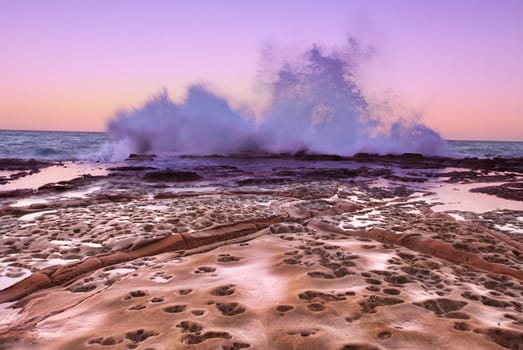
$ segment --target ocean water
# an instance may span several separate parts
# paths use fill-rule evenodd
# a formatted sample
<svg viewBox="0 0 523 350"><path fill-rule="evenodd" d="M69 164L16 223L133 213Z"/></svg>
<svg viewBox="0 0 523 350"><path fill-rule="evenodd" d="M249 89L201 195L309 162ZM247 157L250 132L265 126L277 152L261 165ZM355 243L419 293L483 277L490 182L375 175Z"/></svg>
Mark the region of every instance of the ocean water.
<svg viewBox="0 0 523 350"><path fill-rule="evenodd" d="M0 130L0 158L11 158L47 160L62 160L66 161L79 160L96 160L100 159L102 149L107 140L105 133L95 132L74 132L52 131L22 131Z"/></svg>
<svg viewBox="0 0 523 350"><path fill-rule="evenodd" d="M111 148L111 144L104 132L74 132L52 131L20 131L0 130L0 158L11 158L68 161L82 160L87 161L104 161L111 158L108 154ZM457 158L475 157L484 158L502 157L506 158L523 157L523 142L507 141L463 141L452 140L448 141L451 150L451 156Z"/></svg>
<svg viewBox="0 0 523 350"><path fill-rule="evenodd" d="M453 157L458 158L476 157L481 158L495 158L493 157L510 158L523 157L523 142L509 141L472 141L450 140L448 142L451 148Z"/></svg>

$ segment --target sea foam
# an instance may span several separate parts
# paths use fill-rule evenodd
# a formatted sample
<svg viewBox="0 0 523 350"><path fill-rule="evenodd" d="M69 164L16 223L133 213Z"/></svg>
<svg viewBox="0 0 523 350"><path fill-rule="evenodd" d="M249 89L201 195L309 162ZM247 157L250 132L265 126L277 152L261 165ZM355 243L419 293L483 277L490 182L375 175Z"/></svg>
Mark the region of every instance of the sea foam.
<svg viewBox="0 0 523 350"><path fill-rule="evenodd" d="M256 120L232 108L226 99L199 85L189 87L186 99L178 104L170 99L166 90L152 98L141 107L118 112L108 124L108 137L110 141L105 155L111 160L122 160L132 153L145 153L228 154L251 151L288 152L306 151L312 153L332 154L348 156L360 152L387 154L412 152L427 155L448 155L449 147L436 131L412 118L391 115L385 120L372 114L370 104L361 91L355 73L364 56L357 41L350 39L349 50L325 50L316 45L305 51L298 59L281 63L275 70L274 78L266 86L272 98L262 117Z"/></svg>

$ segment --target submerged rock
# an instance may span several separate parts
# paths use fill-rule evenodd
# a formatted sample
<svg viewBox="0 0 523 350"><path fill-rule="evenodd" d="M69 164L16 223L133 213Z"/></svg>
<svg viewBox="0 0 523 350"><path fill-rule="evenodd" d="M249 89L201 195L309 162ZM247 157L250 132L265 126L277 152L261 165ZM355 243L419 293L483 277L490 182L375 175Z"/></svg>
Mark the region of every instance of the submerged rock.
<svg viewBox="0 0 523 350"><path fill-rule="evenodd" d="M175 171L169 168L168 169L147 172L143 177L143 180L157 182L176 182L195 181L202 180L202 177L198 174L194 172L188 171Z"/></svg>
<svg viewBox="0 0 523 350"><path fill-rule="evenodd" d="M494 195L501 198L509 200L523 201L523 182L515 182L511 183L507 183L497 186L488 186L484 187L474 188L469 191L476 192Z"/></svg>
<svg viewBox="0 0 523 350"><path fill-rule="evenodd" d="M131 153L127 159L125 160L128 161L150 161L154 160L157 156L153 154L137 154Z"/></svg>
<svg viewBox="0 0 523 350"><path fill-rule="evenodd" d="M35 170L44 168L53 165L60 164L58 163L38 160L32 159L4 158L0 158L0 170L10 171L19 170Z"/></svg>

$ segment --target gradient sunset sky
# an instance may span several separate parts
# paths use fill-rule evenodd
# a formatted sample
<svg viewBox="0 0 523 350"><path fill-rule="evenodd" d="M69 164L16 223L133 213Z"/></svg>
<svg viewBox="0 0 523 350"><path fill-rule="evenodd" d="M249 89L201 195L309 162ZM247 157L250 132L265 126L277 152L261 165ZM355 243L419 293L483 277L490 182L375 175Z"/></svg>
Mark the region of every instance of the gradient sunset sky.
<svg viewBox="0 0 523 350"><path fill-rule="evenodd" d="M98 0L84 1L0 0L0 129L88 130L101 132L116 109L136 107L165 87L174 98L182 98L186 87L192 83L202 83L229 99L233 106L256 104L257 96L255 80L259 71L262 49L268 46L275 47L283 53L298 53L316 42L326 47L344 44L348 33L376 49L376 56L360 68L359 79L363 92L371 98L391 100L412 113L422 113L422 121L449 139L523 140L523 0L469 0L417 1L399 0L245 1L223 0L166 1Z"/></svg>

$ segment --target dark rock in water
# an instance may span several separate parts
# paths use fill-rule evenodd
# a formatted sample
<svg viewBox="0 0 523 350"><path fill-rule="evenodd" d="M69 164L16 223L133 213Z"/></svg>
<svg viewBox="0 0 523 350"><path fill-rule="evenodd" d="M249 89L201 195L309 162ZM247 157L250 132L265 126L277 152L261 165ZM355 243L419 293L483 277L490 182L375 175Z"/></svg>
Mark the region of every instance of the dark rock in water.
<svg viewBox="0 0 523 350"><path fill-rule="evenodd" d="M501 198L510 200L523 201L523 182L515 182L513 183L507 183L497 186L490 186L470 189L471 192L476 192L494 195Z"/></svg>
<svg viewBox="0 0 523 350"><path fill-rule="evenodd" d="M28 160L24 159L10 158L0 158L0 170L12 171L15 170L32 170L44 168L51 165L55 165L59 163L43 161L38 161L34 159L30 159Z"/></svg>
<svg viewBox="0 0 523 350"><path fill-rule="evenodd" d="M382 176L385 178L389 180L392 180L404 182L414 182L419 183L428 181L427 180L427 178L421 177L417 177L401 176L392 175L388 176Z"/></svg>
<svg viewBox="0 0 523 350"><path fill-rule="evenodd" d="M0 171L18 171L15 173L11 174L8 176L0 176L0 185L5 184L23 177L37 173L43 168L53 165L59 165L60 163L51 162L43 161L39 161L32 159L27 160L25 159L20 159L0 158Z"/></svg>
<svg viewBox="0 0 523 350"><path fill-rule="evenodd" d="M148 171L155 170L159 170L158 168L150 166L121 166L117 167L112 167L107 169L111 172L107 176L114 177L135 177L141 175L143 172Z"/></svg>
<svg viewBox="0 0 523 350"><path fill-rule="evenodd" d="M394 165L408 169L442 169L452 167L462 168L485 171L511 171L519 174L523 173L523 157L513 158L457 158L438 156L427 156L417 153L391 154L384 155L369 153L358 153L351 156L347 156L307 153L307 151L301 151L293 153L272 153L260 151L250 152L225 155L184 155L179 157L184 158L216 158L221 159L225 158L236 159L290 159L306 161L343 161L387 166Z"/></svg>
<svg viewBox="0 0 523 350"><path fill-rule="evenodd" d="M40 170L39 168L35 168L30 170L25 171L21 171L10 175L9 178L9 180L15 180L22 177L29 175L32 175L40 172Z"/></svg>
<svg viewBox="0 0 523 350"><path fill-rule="evenodd" d="M278 176L289 177L296 177L300 175L301 174L295 171L289 170L277 170L273 173Z"/></svg>
<svg viewBox="0 0 523 350"><path fill-rule="evenodd" d="M110 171L130 172L136 171L137 172L149 170L157 170L157 168L149 166L121 166L119 167L112 167L107 169Z"/></svg>
<svg viewBox="0 0 523 350"><path fill-rule="evenodd" d="M502 174L497 174L489 175L489 170L484 170L480 171L478 170L474 171L454 171L440 174L439 176L446 177L451 177L444 182L453 183L479 182L496 182L509 181L514 179L518 176L516 173L512 173L506 172Z"/></svg>
<svg viewBox="0 0 523 350"><path fill-rule="evenodd" d="M389 169L381 168L373 169L363 166L356 169L340 168L317 168L310 171L305 171L302 175L308 179L345 179L359 177L383 177L390 176L393 172Z"/></svg>
<svg viewBox="0 0 523 350"><path fill-rule="evenodd" d="M139 199L139 197L132 195L124 193L111 194L105 193L101 193L94 196L94 201L99 202L130 202L130 201Z"/></svg>
<svg viewBox="0 0 523 350"><path fill-rule="evenodd" d="M197 170L201 170L208 171L206 170L221 171L234 171L241 172L242 170L236 166L230 165L206 165L204 166L198 166L193 169Z"/></svg>
<svg viewBox="0 0 523 350"><path fill-rule="evenodd" d="M65 183L50 183L39 187L37 191L44 191L63 192L74 189L73 188L73 186L69 184Z"/></svg>
<svg viewBox="0 0 523 350"><path fill-rule="evenodd" d="M298 152L291 154L281 154L282 158L287 158L289 157L294 159L305 160L317 161L321 160L330 161L340 161L345 160L348 158L343 156L338 155L320 154L312 154L308 153L305 151L298 151Z"/></svg>
<svg viewBox="0 0 523 350"><path fill-rule="evenodd" d="M145 155L139 154L130 154L126 161L150 161L154 160L157 156L153 154L143 154Z"/></svg>
<svg viewBox="0 0 523 350"><path fill-rule="evenodd" d="M14 190L0 191L0 198L13 198L27 196L33 195L35 191L31 189L16 189Z"/></svg>
<svg viewBox="0 0 523 350"><path fill-rule="evenodd" d="M476 158L454 159L451 160L455 161L451 166L456 166L473 169L477 169L493 171L513 171L521 173L523 172L523 157L518 158L504 158L480 159Z"/></svg>
<svg viewBox="0 0 523 350"><path fill-rule="evenodd" d="M39 187L38 190L40 192L62 192L75 189L83 186L90 185L105 176L93 176L89 174L86 174L79 177L66 181L62 181L55 183L49 183Z"/></svg>
<svg viewBox="0 0 523 350"><path fill-rule="evenodd" d="M307 177L318 178L334 179L345 178L351 178L359 176L361 173L360 169L348 169L344 168L324 169L318 168L306 173Z"/></svg>
<svg viewBox="0 0 523 350"><path fill-rule="evenodd" d="M457 183L469 180L476 180L478 176L479 175L477 171L467 170L469 171L453 171L439 174L441 175L439 176L445 177L449 177L449 181L448 179L447 182L452 183Z"/></svg>
<svg viewBox="0 0 523 350"><path fill-rule="evenodd" d="M147 172L143 177L143 180L149 181L168 182L176 182L195 181L202 180L202 177L198 174L194 172L186 171L175 171L169 168L168 169Z"/></svg>
<svg viewBox="0 0 523 350"><path fill-rule="evenodd" d="M275 177L271 177L269 178L249 178L237 181L237 184L241 186L254 186L263 185L282 184L290 181L289 180L288 178Z"/></svg>
<svg viewBox="0 0 523 350"><path fill-rule="evenodd" d="M420 160L425 158L426 157L419 153L404 153L396 156L400 159L411 160ZM395 156L393 155L387 155L390 156Z"/></svg>

